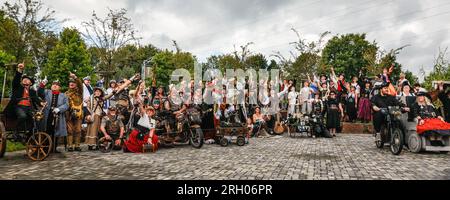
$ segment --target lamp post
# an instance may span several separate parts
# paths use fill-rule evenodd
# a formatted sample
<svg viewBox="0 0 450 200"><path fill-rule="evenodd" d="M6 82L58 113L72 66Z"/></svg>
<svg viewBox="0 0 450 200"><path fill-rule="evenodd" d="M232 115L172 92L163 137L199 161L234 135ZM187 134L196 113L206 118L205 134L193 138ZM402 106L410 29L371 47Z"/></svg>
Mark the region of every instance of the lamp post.
<svg viewBox="0 0 450 200"><path fill-rule="evenodd" d="M142 80L145 80L146 78L146 71L145 69L147 65L148 64L152 62L152 61L151 57L150 59L144 60L141 67L141 76Z"/></svg>

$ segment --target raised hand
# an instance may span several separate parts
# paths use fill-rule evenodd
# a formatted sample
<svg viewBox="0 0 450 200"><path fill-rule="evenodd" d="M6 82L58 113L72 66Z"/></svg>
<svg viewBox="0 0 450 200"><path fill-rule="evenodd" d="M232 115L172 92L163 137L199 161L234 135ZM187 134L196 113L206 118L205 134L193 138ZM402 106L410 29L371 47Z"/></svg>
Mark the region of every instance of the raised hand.
<svg viewBox="0 0 450 200"><path fill-rule="evenodd" d="M74 73L70 72L69 77L74 78L76 78L76 75Z"/></svg>
<svg viewBox="0 0 450 200"><path fill-rule="evenodd" d="M130 81L136 81L141 79L139 78L141 78L139 74L138 74L134 75L134 76L130 78Z"/></svg>
<svg viewBox="0 0 450 200"><path fill-rule="evenodd" d="M18 69L23 70L25 68L25 64L24 63L20 63L19 65L18 63Z"/></svg>

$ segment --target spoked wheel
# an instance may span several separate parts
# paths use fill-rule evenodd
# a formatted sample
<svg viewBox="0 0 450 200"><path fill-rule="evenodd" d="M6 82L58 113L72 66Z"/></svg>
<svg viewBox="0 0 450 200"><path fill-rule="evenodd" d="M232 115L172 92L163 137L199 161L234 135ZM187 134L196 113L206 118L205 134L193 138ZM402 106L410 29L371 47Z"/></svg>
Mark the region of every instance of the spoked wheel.
<svg viewBox="0 0 450 200"><path fill-rule="evenodd" d="M422 151L422 141L421 136L415 133L414 133L410 135L408 139L408 147L410 151L414 153L418 153Z"/></svg>
<svg viewBox="0 0 450 200"><path fill-rule="evenodd" d="M5 128L2 122L0 122L0 158L4 157L4 155L6 151L6 142L7 144L6 133Z"/></svg>
<svg viewBox="0 0 450 200"><path fill-rule="evenodd" d="M198 149L202 147L204 142L204 136L201 128L191 128L190 131L190 142L191 146Z"/></svg>
<svg viewBox="0 0 450 200"><path fill-rule="evenodd" d="M113 141L111 140L106 139L106 137L103 137L98 140L98 144L97 145L99 149L102 153L107 153L111 151L113 147Z"/></svg>
<svg viewBox="0 0 450 200"><path fill-rule="evenodd" d="M238 138L237 136L237 141L236 142L238 146L244 146L245 144L245 137L241 136L239 136Z"/></svg>
<svg viewBox="0 0 450 200"><path fill-rule="evenodd" d="M394 155L399 155L401 152L403 148L404 139L402 138L404 137L402 131L398 128L394 128L392 132L390 146L391 153Z"/></svg>
<svg viewBox="0 0 450 200"><path fill-rule="evenodd" d="M26 151L29 158L35 161L41 161L48 157L49 154L52 148L52 143L53 145L52 139L47 133L39 132L30 137L27 142L26 147Z"/></svg>

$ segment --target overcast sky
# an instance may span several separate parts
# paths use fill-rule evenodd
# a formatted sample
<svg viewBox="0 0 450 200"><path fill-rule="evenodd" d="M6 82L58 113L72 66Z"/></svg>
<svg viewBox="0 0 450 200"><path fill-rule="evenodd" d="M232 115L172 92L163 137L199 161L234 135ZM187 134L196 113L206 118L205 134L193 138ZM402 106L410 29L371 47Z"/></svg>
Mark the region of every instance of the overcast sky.
<svg viewBox="0 0 450 200"><path fill-rule="evenodd" d="M239 46L251 42L256 43L249 48L254 52L264 53L268 58L275 51L279 51L287 55L292 48L289 43L296 40L296 36L290 29L295 28L308 40L316 40L319 34L325 31L330 31L334 34L357 33L366 33L369 41L376 40L380 47L387 50L408 44L412 45L402 51L398 58L405 68L417 74L422 65L428 73L440 48L450 47L450 1L446 0L271 0L63 0L42 0L45 4L56 10L58 19L70 19L62 25L69 26L81 27L81 22L88 20L94 10L102 17L107 13L107 7L114 9L127 8L139 35L142 39L141 43L150 43L160 48L166 48L173 49L171 40L176 40L183 50L192 52L203 62L207 56L215 54L229 53L233 51L233 45Z"/></svg>

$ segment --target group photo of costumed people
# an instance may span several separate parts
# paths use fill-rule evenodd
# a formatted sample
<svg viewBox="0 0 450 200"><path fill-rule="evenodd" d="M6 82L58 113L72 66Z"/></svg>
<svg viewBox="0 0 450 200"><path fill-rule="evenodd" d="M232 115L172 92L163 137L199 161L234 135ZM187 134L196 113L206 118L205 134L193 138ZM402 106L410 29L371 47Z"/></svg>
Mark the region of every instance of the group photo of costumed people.
<svg viewBox="0 0 450 200"><path fill-rule="evenodd" d="M361 72L358 77L348 77L344 74L336 74L333 67L329 67L329 74L305 74L306 80L291 80L280 77L274 80L255 80L252 76L241 79L213 78L207 81L183 80L176 84L161 84L154 78L148 83L137 74L129 79L125 78L110 80L104 84L105 79L101 78L96 84L91 84L91 76L80 78L73 72L68 73L68 91L61 91L62 86L60 80L46 80L36 83L37 90L32 87L35 83L33 78L23 74L26 65L19 64L14 76L11 99L5 110L8 117L17 119L17 128L27 132L33 128L33 111L43 107L43 119L39 124L39 130L48 133L54 140L53 152L57 153L63 139L68 151L97 151L106 140L112 145L114 150L137 153L157 150L161 147L170 146L181 143L189 144L214 138L214 136L200 137L198 131L216 133L218 128L235 127L240 126L245 127L247 142L249 137L268 137L285 133L286 129L277 134L280 124L284 127L289 119L307 116L319 118L323 126L329 133L331 137L336 137L343 123L372 123L377 135L385 121L380 109L393 105L404 106L410 104L407 119L417 119L417 131L448 129L450 98L449 89L442 84L438 85L433 99L427 98L427 91L422 88L420 84L411 85L404 74L399 74L399 80L391 80L395 65L383 69L375 78L369 78ZM442 109L436 110L431 101L437 99L442 102ZM417 97L417 102L410 102L409 97ZM202 142L196 147L201 147ZM314 138L319 135L313 134Z"/></svg>

